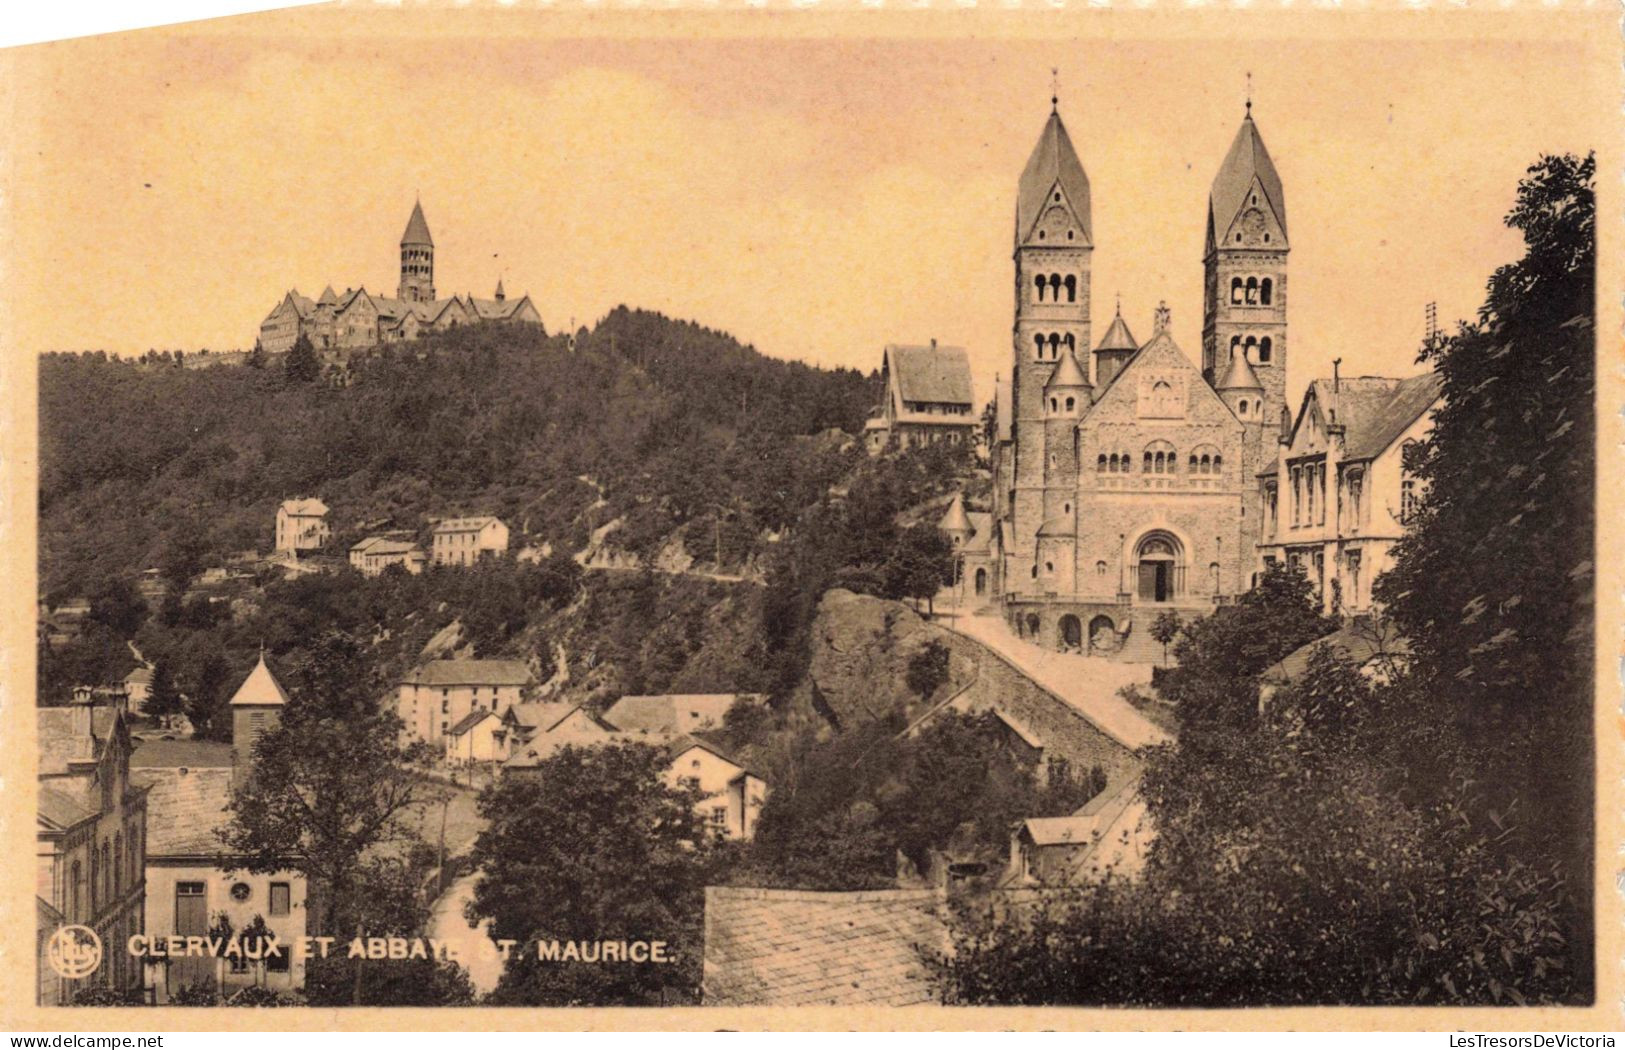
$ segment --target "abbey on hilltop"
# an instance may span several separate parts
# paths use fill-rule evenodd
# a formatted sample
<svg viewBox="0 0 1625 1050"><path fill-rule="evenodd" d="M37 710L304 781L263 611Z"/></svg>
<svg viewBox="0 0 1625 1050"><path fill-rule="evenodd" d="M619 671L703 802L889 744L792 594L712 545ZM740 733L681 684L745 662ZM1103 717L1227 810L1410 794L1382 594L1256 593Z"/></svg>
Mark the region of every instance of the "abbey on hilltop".
<svg viewBox="0 0 1625 1050"><path fill-rule="evenodd" d="M1145 647L1152 618L1170 608L1191 619L1247 590L1264 564L1279 559L1303 566L1330 610L1357 611L1403 524L1398 444L1425 432L1438 389L1431 377L1317 381L1296 424L1286 405L1290 243L1284 187L1249 108L1212 184L1206 215L1202 343L1198 365L1173 341L1167 303L1158 304L1148 339L1138 343L1118 307L1098 344L1093 343L1091 265L1095 242L1089 181L1052 99L1052 111L1019 181L1014 238L1016 285L1012 381L997 388L992 514L968 516L958 499L942 522L959 550L966 594L997 601L1014 631L1048 646L1109 653ZM1371 482L1391 475L1395 491L1390 514Z"/></svg>
<svg viewBox="0 0 1625 1050"><path fill-rule="evenodd" d="M470 294L437 299L434 278L434 244L420 202L414 206L400 244L400 275L396 298L368 293L363 286L339 294L329 285L314 302L294 289L287 293L260 325L259 343L267 353L289 350L301 334L317 349L364 347L413 339L422 331L443 329L485 321L541 323L541 316L528 295L509 301L499 279L492 299L480 299Z"/></svg>

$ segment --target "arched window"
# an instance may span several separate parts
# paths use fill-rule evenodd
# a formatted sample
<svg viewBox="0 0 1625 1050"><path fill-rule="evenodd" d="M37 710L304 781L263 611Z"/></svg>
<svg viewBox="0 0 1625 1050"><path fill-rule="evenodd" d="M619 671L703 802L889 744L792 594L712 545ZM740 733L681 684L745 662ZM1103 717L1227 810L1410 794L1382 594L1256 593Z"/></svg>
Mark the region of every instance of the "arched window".
<svg viewBox="0 0 1625 1050"><path fill-rule="evenodd" d="M1058 359L1061 342L1059 334L1051 333L1048 338L1049 350L1051 359Z"/></svg>
<svg viewBox="0 0 1625 1050"><path fill-rule="evenodd" d="M1058 411L1058 399L1053 397L1050 400L1050 405L1051 411Z"/></svg>
<svg viewBox="0 0 1625 1050"><path fill-rule="evenodd" d="M1258 360L1256 352L1258 342L1256 337L1250 335L1245 337L1242 347L1249 360Z"/></svg>
<svg viewBox="0 0 1625 1050"><path fill-rule="evenodd" d="M1035 352L1038 358L1042 359L1044 355L1044 346L1045 340L1042 332L1034 335L1035 345Z"/></svg>
<svg viewBox="0 0 1625 1050"><path fill-rule="evenodd" d="M1064 339L1064 343L1069 350L1075 351L1076 347L1075 336L1073 333L1068 333Z"/></svg>
<svg viewBox="0 0 1625 1050"><path fill-rule="evenodd" d="M1232 356L1237 352L1241 345L1242 336L1238 335L1233 335L1230 344L1230 349Z"/></svg>
<svg viewBox="0 0 1625 1050"><path fill-rule="evenodd" d="M1240 304L1243 302L1244 284L1240 277L1234 277L1231 282L1230 293L1230 302L1233 304ZM1239 240L1239 233L1236 238Z"/></svg>
<svg viewBox="0 0 1625 1050"><path fill-rule="evenodd" d="M1066 292L1066 302L1071 303L1076 302L1077 283L1077 279L1075 275L1067 275L1064 281Z"/></svg>
<svg viewBox="0 0 1625 1050"><path fill-rule="evenodd" d="M1273 283L1271 278L1265 277L1260 284L1260 303L1263 305L1271 305L1272 301L1272 297Z"/></svg>
<svg viewBox="0 0 1625 1050"><path fill-rule="evenodd" d="M1175 450L1172 445L1165 441L1157 440L1148 445L1144 455L1146 473L1166 474L1177 473L1177 459Z"/></svg>
<svg viewBox="0 0 1625 1050"><path fill-rule="evenodd" d="M1065 399L1065 407L1068 412L1073 411L1075 407L1075 398L1070 396Z"/></svg>
<svg viewBox="0 0 1625 1050"><path fill-rule="evenodd" d="M1249 305L1255 305L1258 301L1258 279L1255 277L1249 277L1246 282L1246 303Z"/></svg>
<svg viewBox="0 0 1625 1050"><path fill-rule="evenodd" d="M1096 574L1101 577L1105 576L1107 569L1107 565L1105 561L1097 561L1095 567Z"/></svg>
<svg viewBox="0 0 1625 1050"><path fill-rule="evenodd" d="M1034 283L1036 291L1036 300L1041 303L1045 301L1045 292L1047 284L1045 277L1042 275L1036 275L1034 279Z"/></svg>
<svg viewBox="0 0 1625 1050"><path fill-rule="evenodd" d="M1104 453L1098 456L1097 465L1097 473L1104 473L1107 468L1107 457Z"/></svg>
<svg viewBox="0 0 1625 1050"><path fill-rule="evenodd" d="M1248 400L1244 398L1239 400L1238 404L1239 410L1239 415L1245 417L1248 410Z"/></svg>
<svg viewBox="0 0 1625 1050"><path fill-rule="evenodd" d="M1264 336L1260 341L1258 345L1257 359L1259 363L1270 363L1272 356L1272 339L1268 336Z"/></svg>
<svg viewBox="0 0 1625 1050"><path fill-rule="evenodd" d="M1214 454L1212 461L1212 471L1214 474L1218 474L1222 473L1222 455L1218 454Z"/></svg>
<svg viewBox="0 0 1625 1050"><path fill-rule="evenodd" d="M1148 474L1152 472L1153 468L1153 453L1147 450L1144 454L1143 472Z"/></svg>

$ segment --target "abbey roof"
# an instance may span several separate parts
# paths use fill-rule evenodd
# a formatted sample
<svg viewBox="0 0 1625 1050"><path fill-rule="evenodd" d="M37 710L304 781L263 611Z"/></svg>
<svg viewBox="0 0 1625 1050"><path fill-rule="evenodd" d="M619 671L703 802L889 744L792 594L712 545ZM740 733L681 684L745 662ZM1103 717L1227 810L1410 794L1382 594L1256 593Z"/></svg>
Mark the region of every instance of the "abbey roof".
<svg viewBox="0 0 1625 1050"><path fill-rule="evenodd" d="M1249 111L1237 133L1214 181L1210 195L1210 223L1214 237L1222 237L1241 211L1256 178L1261 187L1265 201L1275 217L1284 239L1287 231L1286 213L1282 183Z"/></svg>
<svg viewBox="0 0 1625 1050"><path fill-rule="evenodd" d="M1016 244L1021 244L1029 237L1050 196L1057 182L1082 226L1084 247L1092 244L1090 187L1086 174L1058 113L1053 110L1022 173L1019 185L1016 221Z"/></svg>

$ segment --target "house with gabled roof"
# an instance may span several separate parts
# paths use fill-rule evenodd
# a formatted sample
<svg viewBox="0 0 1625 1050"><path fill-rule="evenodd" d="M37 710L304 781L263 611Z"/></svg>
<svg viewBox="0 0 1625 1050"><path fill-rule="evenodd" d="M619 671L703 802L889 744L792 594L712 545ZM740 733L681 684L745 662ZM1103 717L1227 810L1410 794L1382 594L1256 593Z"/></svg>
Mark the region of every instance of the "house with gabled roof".
<svg viewBox="0 0 1625 1050"><path fill-rule="evenodd" d="M450 731L475 711L484 710L497 714L521 702L524 690L535 681L527 664L519 660L442 659L427 661L407 673L398 683L397 712L403 723L403 734L407 741L424 741L440 749Z"/></svg>
<svg viewBox="0 0 1625 1050"><path fill-rule="evenodd" d="M875 416L866 423L866 446L872 454L892 447L905 449L949 441L973 443L980 420L974 411L968 355L963 347L939 346L934 338L928 346L891 344L884 347L882 365L883 400Z"/></svg>
<svg viewBox="0 0 1625 1050"><path fill-rule="evenodd" d="M431 557L434 565L464 567L473 565L486 558L498 556L509 549L509 528L498 518L486 515L443 519L434 525L432 532Z"/></svg>
<svg viewBox="0 0 1625 1050"><path fill-rule="evenodd" d="M1327 613L1362 614L1372 610L1372 584L1392 564L1392 550L1412 522L1422 496L1421 483L1406 461L1407 450L1429 437L1434 411L1443 403L1440 376L1431 372L1404 379L1372 377L1317 379L1311 383L1274 462L1258 476L1261 510L1257 540L1260 567L1280 563L1296 566L1306 573Z"/></svg>
<svg viewBox="0 0 1625 1050"><path fill-rule="evenodd" d="M301 497L282 501L277 510L275 522L275 547L277 551L292 552L321 549L332 531L326 519L329 509L318 497Z"/></svg>
<svg viewBox="0 0 1625 1050"><path fill-rule="evenodd" d="M668 778L673 787L685 787L701 793L696 808L712 832L720 838L747 840L753 837L757 820L768 790L766 779L751 769L743 758L724 746L711 734L696 733L680 736L667 745Z"/></svg>

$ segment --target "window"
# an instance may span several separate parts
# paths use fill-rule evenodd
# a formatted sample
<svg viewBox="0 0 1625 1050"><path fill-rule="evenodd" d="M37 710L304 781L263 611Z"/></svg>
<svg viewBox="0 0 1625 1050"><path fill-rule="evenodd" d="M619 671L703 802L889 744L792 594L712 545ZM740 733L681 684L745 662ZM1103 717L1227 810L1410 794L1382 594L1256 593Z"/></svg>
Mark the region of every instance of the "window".
<svg viewBox="0 0 1625 1050"><path fill-rule="evenodd" d="M1271 305L1272 301L1273 282L1271 278L1265 277L1260 283L1260 303L1263 305Z"/></svg>
<svg viewBox="0 0 1625 1050"><path fill-rule="evenodd" d="M1107 566L1106 561L1096 561L1095 569L1097 576L1104 577L1107 570Z"/></svg>
<svg viewBox="0 0 1625 1050"><path fill-rule="evenodd" d="M1070 396L1065 399L1065 409L1069 412L1074 410L1075 406L1075 398Z"/></svg>
<svg viewBox="0 0 1625 1050"><path fill-rule="evenodd" d="M286 882L271 882L269 888L269 914L273 917L289 915L291 908L291 893L290 884Z"/></svg>
<svg viewBox="0 0 1625 1050"><path fill-rule="evenodd" d="M1244 281L1239 277L1234 277L1231 282L1230 291L1230 300L1231 304L1238 305L1243 302L1244 290ZM1239 240L1239 233L1236 238Z"/></svg>
<svg viewBox="0 0 1625 1050"><path fill-rule="evenodd" d="M1066 302L1071 303L1076 302L1077 284L1077 279L1075 275L1067 275L1064 281L1064 285L1066 292Z"/></svg>
<svg viewBox="0 0 1625 1050"><path fill-rule="evenodd" d="M1105 454L1098 455L1097 464L1097 473L1106 473L1108 460Z"/></svg>
<svg viewBox="0 0 1625 1050"><path fill-rule="evenodd" d="M1267 364L1271 362L1272 358L1272 340L1270 336L1265 336L1259 341L1257 349L1257 362L1263 364Z"/></svg>
<svg viewBox="0 0 1625 1050"><path fill-rule="evenodd" d="M1362 499L1363 495L1363 471L1356 470L1349 472L1347 479L1348 506L1347 523L1350 530L1357 531L1362 523L1363 517Z"/></svg>
<svg viewBox="0 0 1625 1050"><path fill-rule="evenodd" d="M711 826L718 831L725 831L727 827L727 811L726 806L715 806L710 809L709 817Z"/></svg>
<svg viewBox="0 0 1625 1050"><path fill-rule="evenodd" d="M1417 505L1417 501L1414 478L1404 477L1401 482L1401 498L1399 519L1401 524L1409 524L1415 516Z"/></svg>
<svg viewBox="0 0 1625 1050"><path fill-rule="evenodd" d="M700 790L700 782L699 777L687 776L680 778L679 783L685 789L695 791Z"/></svg>
<svg viewBox="0 0 1625 1050"><path fill-rule="evenodd" d="M1246 304L1255 306L1258 302L1259 283L1257 277L1248 277L1245 286Z"/></svg>
<svg viewBox="0 0 1625 1050"><path fill-rule="evenodd" d="M250 886L247 882L239 881L230 886L230 895L233 901L240 903L247 902L253 893Z"/></svg>

